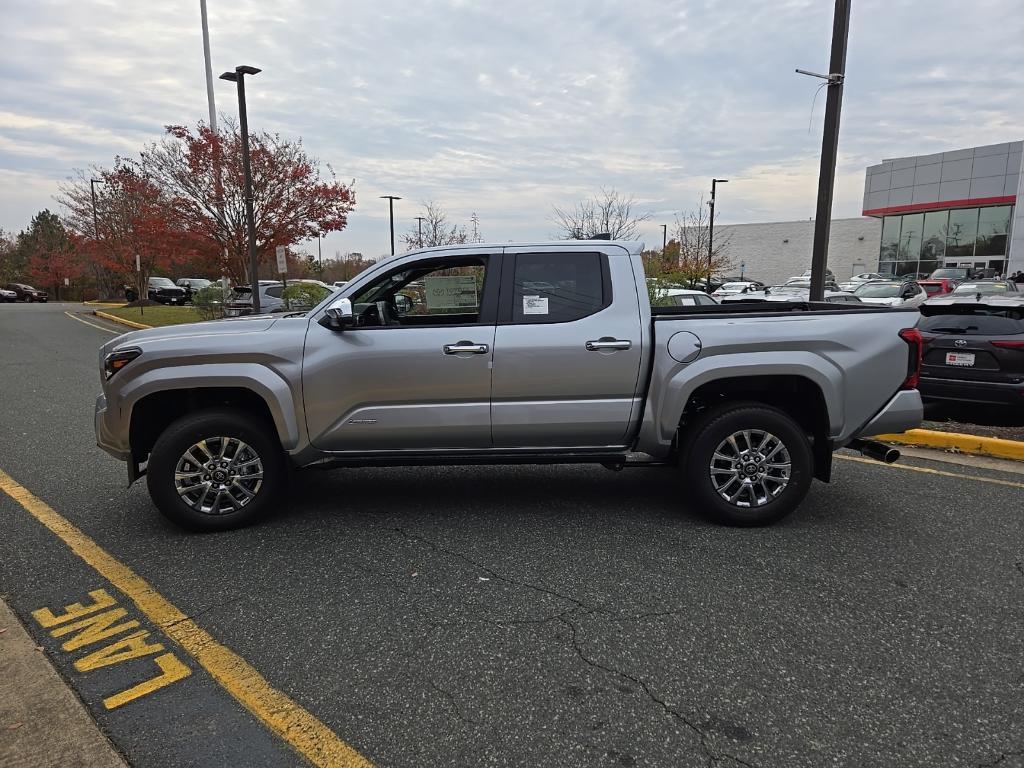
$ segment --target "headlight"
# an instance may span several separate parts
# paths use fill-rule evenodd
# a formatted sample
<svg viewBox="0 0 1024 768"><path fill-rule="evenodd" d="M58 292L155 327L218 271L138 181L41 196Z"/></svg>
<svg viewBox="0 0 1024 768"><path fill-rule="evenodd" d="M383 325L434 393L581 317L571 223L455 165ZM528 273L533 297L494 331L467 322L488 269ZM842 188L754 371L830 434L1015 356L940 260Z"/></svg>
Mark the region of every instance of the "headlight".
<svg viewBox="0 0 1024 768"><path fill-rule="evenodd" d="M107 381L126 365L142 354L141 350L137 348L128 348L110 353L105 356L103 366Z"/></svg>

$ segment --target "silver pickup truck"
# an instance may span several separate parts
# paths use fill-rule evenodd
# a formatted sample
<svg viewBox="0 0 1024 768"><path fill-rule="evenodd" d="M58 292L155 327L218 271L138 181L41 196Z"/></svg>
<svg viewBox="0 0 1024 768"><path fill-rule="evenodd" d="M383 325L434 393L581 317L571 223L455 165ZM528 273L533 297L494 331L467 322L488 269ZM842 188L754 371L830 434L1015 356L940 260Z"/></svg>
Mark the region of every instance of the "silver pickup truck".
<svg viewBox="0 0 1024 768"><path fill-rule="evenodd" d="M98 446L128 464L130 482L145 474L152 499L161 512L182 526L202 530L225 529L250 522L276 506L294 468L337 466L593 462L613 468L661 464L680 472L680 501L731 525L766 525L796 508L814 479L829 480L833 450L850 446L882 461L899 455L862 437L907 429L919 424L923 407L916 387L921 355L917 311L813 303L650 307L639 243L570 241L527 245L463 245L406 253L380 261L309 312L208 322L127 333L103 345L100 354L103 393L96 402L95 423Z"/></svg>

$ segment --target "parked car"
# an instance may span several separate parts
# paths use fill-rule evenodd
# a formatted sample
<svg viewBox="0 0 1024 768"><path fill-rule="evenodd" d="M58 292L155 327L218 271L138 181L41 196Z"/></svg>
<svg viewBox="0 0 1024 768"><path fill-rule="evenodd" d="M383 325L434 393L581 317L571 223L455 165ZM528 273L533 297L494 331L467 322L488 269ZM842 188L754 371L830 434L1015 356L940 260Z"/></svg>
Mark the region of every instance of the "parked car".
<svg viewBox="0 0 1024 768"><path fill-rule="evenodd" d="M774 302L806 302L810 300L810 288L793 285L784 285L782 286L770 286L761 291L752 292L724 297L721 301L722 303L751 302L765 301ZM824 291L824 301L831 303L860 303L859 299L851 293L840 291Z"/></svg>
<svg viewBox="0 0 1024 768"><path fill-rule="evenodd" d="M915 314L856 305L696 306L650 307L645 286L641 243L536 243L525 248L471 243L398 254L373 264L314 312L293 316L261 316L131 332L110 341L101 349L102 388L94 418L98 445L127 464L130 482L145 474L151 498L162 513L181 526L217 531L251 522L278 507L290 467L533 462L597 462L615 470L644 463L678 467L681 498L722 522L735 525L767 525L792 511L808 493L813 476L828 480L833 450L848 446L891 461L894 451L865 437L917 427L923 415L917 383L921 349ZM420 279L426 287L425 300L404 314L397 302ZM526 282L550 284L552 290L523 289Z"/></svg>
<svg viewBox="0 0 1024 768"><path fill-rule="evenodd" d="M974 277L973 268L963 267L944 267L934 270L928 277L929 280L943 278L960 281Z"/></svg>
<svg viewBox="0 0 1024 768"><path fill-rule="evenodd" d="M184 305L186 298L186 293L184 288L178 287L171 279L164 277L150 277L148 281L147 292L148 298L152 301L167 305Z"/></svg>
<svg viewBox="0 0 1024 768"><path fill-rule="evenodd" d="M723 284L711 294L715 298L720 299L726 296L740 294L755 290L760 290L764 288L764 284L753 281L743 281L741 282L731 282Z"/></svg>
<svg viewBox="0 0 1024 768"><path fill-rule="evenodd" d="M887 279L893 279L892 275L884 275L880 273L861 273L851 277L847 280L837 283L841 291L853 291L861 284L872 280Z"/></svg>
<svg viewBox="0 0 1024 768"><path fill-rule="evenodd" d="M184 289L186 302L191 301L193 295L199 290L212 284L212 281L204 278L180 278L176 281L176 285Z"/></svg>
<svg viewBox="0 0 1024 768"><path fill-rule="evenodd" d="M16 292L12 290L5 288L0 288L0 302L8 303L11 302L15 302L18 300L18 296Z"/></svg>
<svg viewBox="0 0 1024 768"><path fill-rule="evenodd" d="M241 285L234 288L225 306L225 317L235 317L245 315L251 315L253 311L252 289L250 285ZM258 284L260 294L260 308L261 314L273 312L277 308L284 307L284 302L281 296L283 285L280 281L266 280L260 280Z"/></svg>
<svg viewBox="0 0 1024 768"><path fill-rule="evenodd" d="M804 271L801 275L790 278L789 282L793 280L805 280L810 281L812 274L812 270L809 269ZM835 276L831 270L826 268L825 275L826 281L836 282Z"/></svg>
<svg viewBox="0 0 1024 768"><path fill-rule="evenodd" d="M799 277L789 278L785 285L797 286L796 287L810 288L810 278ZM838 284L830 278L826 278L824 285L824 290L837 292L841 290Z"/></svg>
<svg viewBox="0 0 1024 768"><path fill-rule="evenodd" d="M959 281L949 278L938 278L932 279L931 278L919 280L916 282L923 288L930 298L943 295L952 292L957 285Z"/></svg>
<svg viewBox="0 0 1024 768"><path fill-rule="evenodd" d="M925 400L1004 404L1015 406L1017 410L1024 411L1024 292L999 296L970 294L958 297L952 295L930 300L921 307L922 317L918 325L924 345L923 363L919 388Z"/></svg>
<svg viewBox="0 0 1024 768"><path fill-rule="evenodd" d="M11 282L6 285L6 290L14 292L16 296L16 301L33 302L46 302L48 298L47 292L22 283Z"/></svg>
<svg viewBox="0 0 1024 768"><path fill-rule="evenodd" d="M1009 293L1014 294L1019 293L1017 284L1012 281L1006 280L974 280L960 283L951 293L952 296L979 295L984 296L1005 294Z"/></svg>
<svg viewBox="0 0 1024 768"><path fill-rule="evenodd" d="M892 281L880 280L864 283L852 293L864 303L897 307L918 307L927 300L928 296L924 289L913 280Z"/></svg>
<svg viewBox="0 0 1024 768"><path fill-rule="evenodd" d="M719 302L714 298L701 291L697 290L676 288L670 288L665 291L668 305L673 306L716 306Z"/></svg>

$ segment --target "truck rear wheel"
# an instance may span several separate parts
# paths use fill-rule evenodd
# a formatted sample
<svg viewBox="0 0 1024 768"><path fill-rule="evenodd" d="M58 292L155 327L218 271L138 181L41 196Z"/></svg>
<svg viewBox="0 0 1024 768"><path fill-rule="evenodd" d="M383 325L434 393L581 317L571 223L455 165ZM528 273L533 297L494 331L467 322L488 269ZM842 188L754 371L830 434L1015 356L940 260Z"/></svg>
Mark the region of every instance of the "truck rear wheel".
<svg viewBox="0 0 1024 768"><path fill-rule="evenodd" d="M270 426L239 411L218 409L201 411L184 417L173 423L160 435L150 455L147 471L147 485L152 499L162 514L181 527L197 531L219 531L247 525L274 508L286 483L286 467L282 451Z"/></svg>
<svg viewBox="0 0 1024 768"><path fill-rule="evenodd" d="M797 507L807 494L813 477L813 458L809 440L798 424L783 412L762 404L749 402L724 405L704 412L687 429L692 437L680 454L681 468L696 506L719 522L729 525L744 526L767 525L780 519Z"/></svg>

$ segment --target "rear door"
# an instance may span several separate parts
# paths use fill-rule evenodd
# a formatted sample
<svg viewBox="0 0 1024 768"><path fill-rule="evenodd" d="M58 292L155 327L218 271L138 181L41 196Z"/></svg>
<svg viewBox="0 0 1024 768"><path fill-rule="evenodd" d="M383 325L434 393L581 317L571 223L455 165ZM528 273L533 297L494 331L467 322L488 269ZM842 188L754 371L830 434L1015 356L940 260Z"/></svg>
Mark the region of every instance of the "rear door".
<svg viewBox="0 0 1024 768"><path fill-rule="evenodd" d="M624 249L612 247L603 252L595 250L510 248L505 252L492 373L491 412L493 444L496 448L565 447L570 448L624 445L637 395L642 340L640 309L630 257Z"/></svg>

